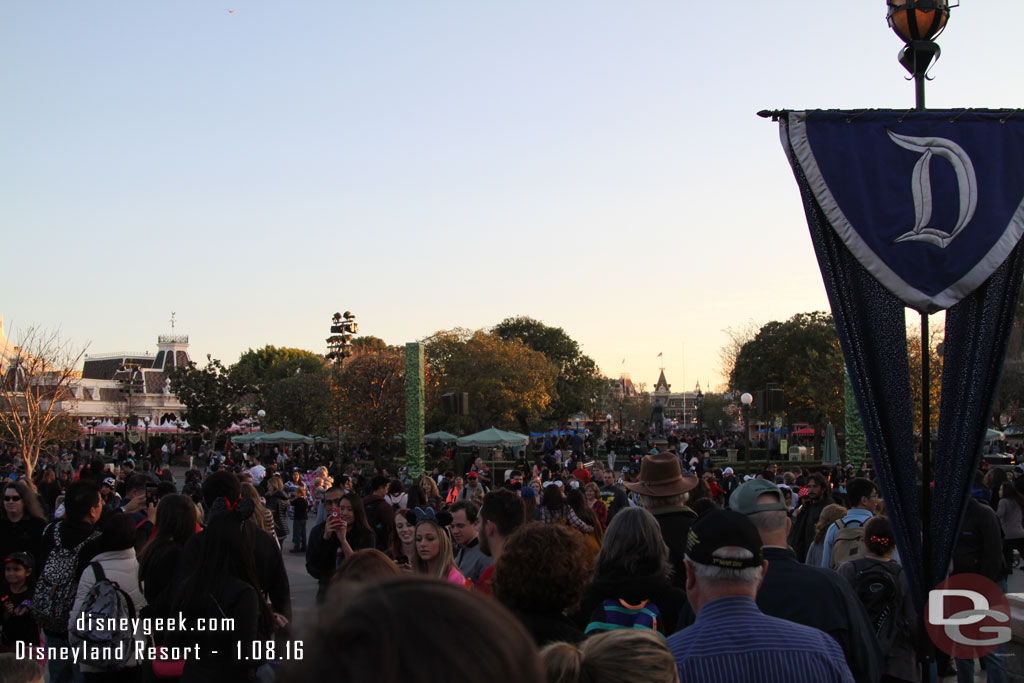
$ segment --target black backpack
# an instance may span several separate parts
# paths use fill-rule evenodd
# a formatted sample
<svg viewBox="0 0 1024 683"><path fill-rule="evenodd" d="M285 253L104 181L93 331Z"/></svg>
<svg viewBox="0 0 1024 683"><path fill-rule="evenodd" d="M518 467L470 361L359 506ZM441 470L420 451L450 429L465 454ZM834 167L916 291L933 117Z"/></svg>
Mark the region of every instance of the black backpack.
<svg viewBox="0 0 1024 683"><path fill-rule="evenodd" d="M866 609L883 655L887 655L898 635L909 633L904 619L903 606L906 595L900 578L903 568L896 562L885 563L866 558L861 558L850 561L856 573L851 583L859 599Z"/></svg>
<svg viewBox="0 0 1024 683"><path fill-rule="evenodd" d="M75 601L79 579L77 571L79 555L86 544L100 536L99 531L93 531L76 546L72 548L64 547L61 537L64 521L53 522L43 533L53 535L53 548L42 567L33 597L30 610L37 625L47 632L59 634L67 631L70 613Z"/></svg>

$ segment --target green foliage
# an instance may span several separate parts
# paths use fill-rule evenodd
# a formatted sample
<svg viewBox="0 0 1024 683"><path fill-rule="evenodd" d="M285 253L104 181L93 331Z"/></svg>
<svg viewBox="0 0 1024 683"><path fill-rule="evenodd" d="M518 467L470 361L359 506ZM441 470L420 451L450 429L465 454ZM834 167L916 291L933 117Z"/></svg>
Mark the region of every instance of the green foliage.
<svg viewBox="0 0 1024 683"><path fill-rule="evenodd" d="M528 347L519 340L510 341L482 330L471 333L463 329L437 332L425 341L425 352L430 370L441 388L457 389L469 393L470 416L460 424L480 429L491 427L528 429L530 423L544 415L550 406L555 389L558 370L545 355ZM439 410L436 404L432 407L431 416L437 419Z"/></svg>
<svg viewBox="0 0 1024 683"><path fill-rule="evenodd" d="M559 370L550 404L543 417L558 423L565 422L570 416L581 412L588 413L591 409L590 395L600 392L603 386L603 380L598 371L596 363L581 351L578 344L561 328L551 327L529 317L521 316L506 319L493 328L493 333L505 341L519 340L527 347L542 354Z"/></svg>
<svg viewBox="0 0 1024 683"><path fill-rule="evenodd" d="M351 346L354 352L367 351L378 351L387 349L388 345L380 338L370 335L365 335L359 337L353 338L351 342Z"/></svg>
<svg viewBox="0 0 1024 683"><path fill-rule="evenodd" d="M260 397L262 405L266 412L263 422L264 431L287 430L308 435L325 434L332 433L331 419L332 395L329 377L321 373L311 374L300 373L274 381L262 388Z"/></svg>
<svg viewBox="0 0 1024 683"><path fill-rule="evenodd" d="M730 389L754 393L771 382L777 383L784 391L788 405L789 421L806 421L821 427L829 421L840 423L843 413L843 357L831 315L822 312L798 313L785 322L773 321L762 326L755 337L742 346L729 379Z"/></svg>
<svg viewBox="0 0 1024 683"><path fill-rule="evenodd" d="M174 368L170 374L170 388L186 408L186 418L193 426L206 426L211 431L211 441L215 444L220 433L247 415L244 399L252 391L250 385L233 377L220 361L207 355L208 363L204 368L199 368L193 360L188 365Z"/></svg>
<svg viewBox="0 0 1024 683"><path fill-rule="evenodd" d="M727 408L734 403L726 395L714 393L707 393L703 395L700 411L701 421L704 429L714 431L728 431L733 427L734 418L727 412Z"/></svg>
<svg viewBox="0 0 1024 683"><path fill-rule="evenodd" d="M268 345L258 350L250 349L242 354L237 362L230 369L233 379L257 387L264 387L276 381L291 377L298 373L302 374L327 375L327 370L324 358L317 354L299 349Z"/></svg>

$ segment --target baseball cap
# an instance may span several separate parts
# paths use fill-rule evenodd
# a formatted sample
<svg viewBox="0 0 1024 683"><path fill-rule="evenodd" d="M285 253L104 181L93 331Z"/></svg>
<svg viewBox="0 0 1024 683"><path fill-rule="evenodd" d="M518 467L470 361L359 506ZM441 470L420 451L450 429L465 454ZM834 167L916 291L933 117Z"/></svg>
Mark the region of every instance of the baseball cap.
<svg viewBox="0 0 1024 683"><path fill-rule="evenodd" d="M5 563L15 563L19 564L30 571L34 569L34 560L32 554L25 552L12 552L4 559Z"/></svg>
<svg viewBox="0 0 1024 683"><path fill-rule="evenodd" d="M474 471L471 471L466 475L468 479L478 479L478 473Z"/></svg>
<svg viewBox="0 0 1024 683"><path fill-rule="evenodd" d="M778 486L765 479L754 479L739 486L732 494L729 499L729 508L744 515L767 511L787 511L784 499L784 494ZM768 503L757 503L758 498L764 494L774 494L778 499Z"/></svg>
<svg viewBox="0 0 1024 683"><path fill-rule="evenodd" d="M686 555L691 561L701 564L736 569L761 566L763 559L761 538L757 529L747 516L733 510L712 510L700 517L694 522L688 535ZM738 547L747 549L753 554L752 558L744 560L713 557L714 552L725 547Z"/></svg>
<svg viewBox="0 0 1024 683"><path fill-rule="evenodd" d="M116 482L114 478L110 477L108 477L103 480L103 484L111 488L113 488L116 486Z"/></svg>
<svg viewBox="0 0 1024 683"><path fill-rule="evenodd" d="M733 474L734 472L733 468L729 467L727 467L723 470L723 474Z"/></svg>

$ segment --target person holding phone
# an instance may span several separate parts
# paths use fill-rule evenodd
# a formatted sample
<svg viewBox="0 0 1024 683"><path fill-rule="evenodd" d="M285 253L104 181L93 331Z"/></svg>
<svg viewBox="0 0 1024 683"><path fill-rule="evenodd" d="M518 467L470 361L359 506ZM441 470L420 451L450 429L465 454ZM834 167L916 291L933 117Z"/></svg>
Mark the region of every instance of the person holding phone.
<svg viewBox="0 0 1024 683"><path fill-rule="evenodd" d="M395 512L395 527L391 541L391 549L392 557L399 568L407 572L412 572L411 558L416 555L415 536L415 529L416 521L415 514L410 510L402 508Z"/></svg>
<svg viewBox="0 0 1024 683"><path fill-rule="evenodd" d="M319 581L317 601L322 602L329 586L331 577L339 563L359 549L375 547L375 535L367 520L361 498L355 493L345 493L341 487L333 487L325 494L324 503L326 514L325 521L315 526L310 534L306 557L307 572Z"/></svg>

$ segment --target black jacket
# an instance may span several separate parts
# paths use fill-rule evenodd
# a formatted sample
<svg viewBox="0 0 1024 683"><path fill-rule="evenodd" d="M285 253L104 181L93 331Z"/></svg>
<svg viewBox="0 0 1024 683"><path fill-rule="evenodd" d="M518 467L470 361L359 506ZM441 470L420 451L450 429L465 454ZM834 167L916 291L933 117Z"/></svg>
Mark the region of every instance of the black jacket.
<svg viewBox="0 0 1024 683"><path fill-rule="evenodd" d="M823 509L834 502L827 492L820 501L813 503L809 501L803 503L799 512L794 518L791 530L787 541L800 562L806 561L807 553L814 539L815 527Z"/></svg>
<svg viewBox="0 0 1024 683"><path fill-rule="evenodd" d="M289 503L287 496L283 491L278 491L265 496L266 505L267 509L271 511L273 517L276 536L281 539L288 535L287 514Z"/></svg>
<svg viewBox="0 0 1024 683"><path fill-rule="evenodd" d="M309 536L306 553L306 568L308 573L319 581L317 596L318 603L324 599L332 576L338 564L338 551L341 545L336 536L332 534L326 541L323 537L326 521L314 526ZM375 547L374 533L354 525L346 534L346 539L353 550Z"/></svg>
<svg viewBox="0 0 1024 683"><path fill-rule="evenodd" d="M268 534L257 527L251 521L245 523L246 528L242 530L248 534L253 548L255 570L262 589L270 600L274 611L283 615L290 620L292 615L289 581L281 553L276 541ZM180 584L198 564L198 558L203 552L206 540L204 532L199 532L191 537L183 548L176 573L176 584Z"/></svg>
<svg viewBox="0 0 1024 683"><path fill-rule="evenodd" d="M1008 576L1002 548L1002 527L994 511L971 496L968 501L961 530L954 550L952 574L969 573L976 573L995 581Z"/></svg>
<svg viewBox="0 0 1024 683"><path fill-rule="evenodd" d="M834 570L808 566L798 562L792 550L775 547L764 547L763 552L769 566L757 595L756 604L764 614L819 629L829 634L841 647L856 683L877 683L882 675L883 658L874 631L862 604L848 582ZM687 603L679 626L680 630L693 623L694 614Z"/></svg>
<svg viewBox="0 0 1024 683"><path fill-rule="evenodd" d="M686 586L686 579L684 559L688 534L691 526L697 518L697 514L688 507L677 507L673 508L661 508L651 510L661 529L664 541L669 548L670 560L674 570L672 585L684 590Z"/></svg>

